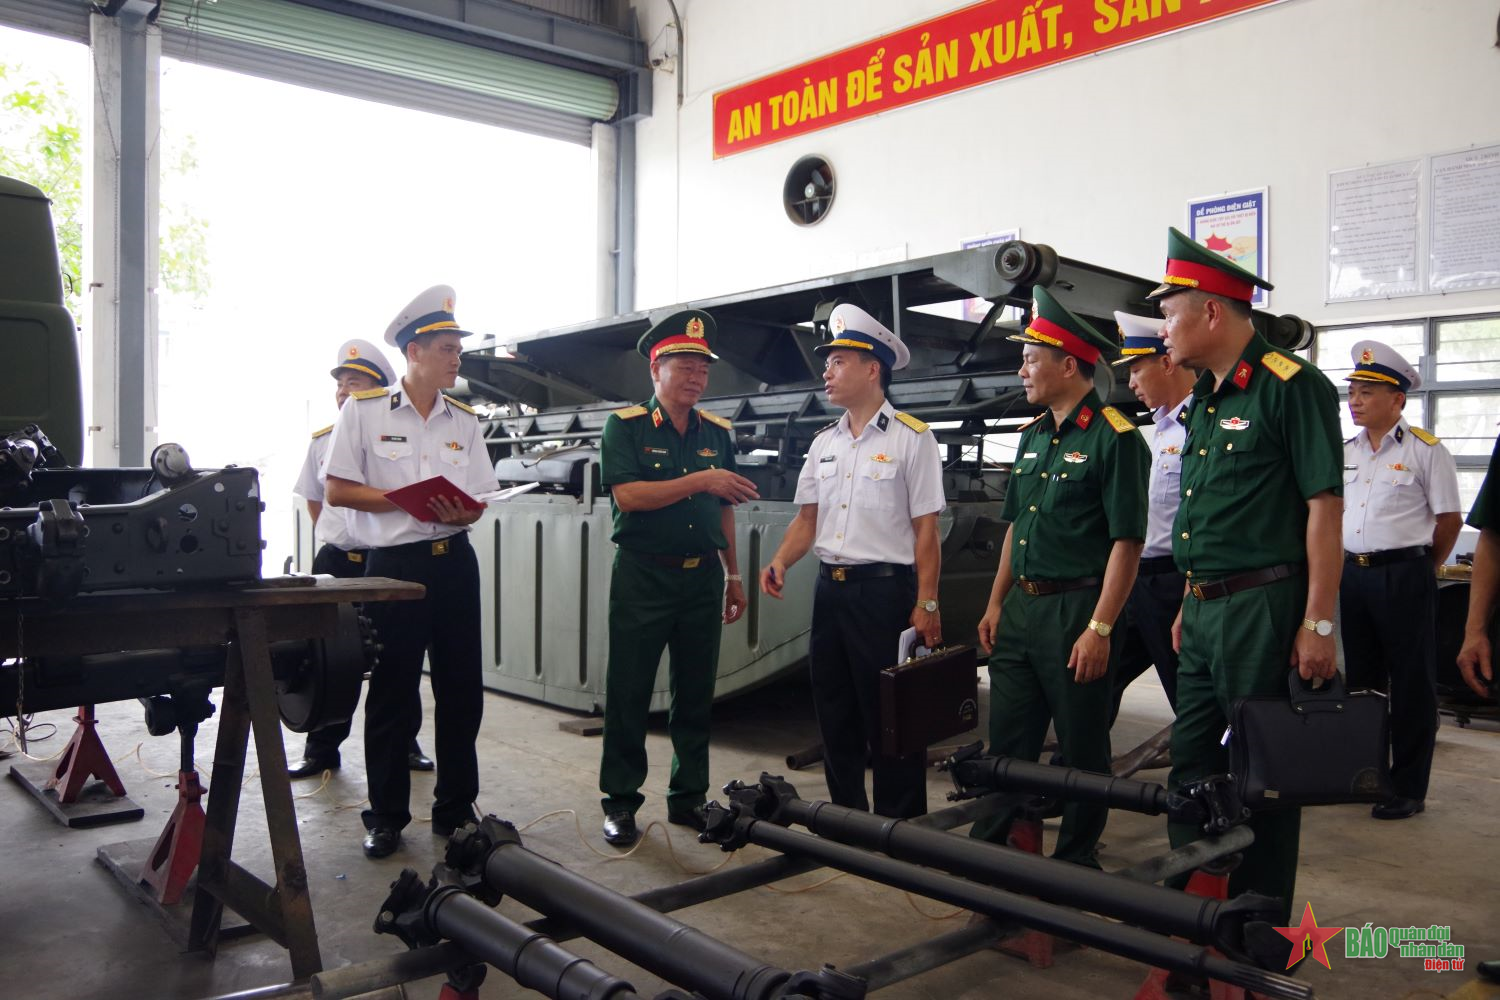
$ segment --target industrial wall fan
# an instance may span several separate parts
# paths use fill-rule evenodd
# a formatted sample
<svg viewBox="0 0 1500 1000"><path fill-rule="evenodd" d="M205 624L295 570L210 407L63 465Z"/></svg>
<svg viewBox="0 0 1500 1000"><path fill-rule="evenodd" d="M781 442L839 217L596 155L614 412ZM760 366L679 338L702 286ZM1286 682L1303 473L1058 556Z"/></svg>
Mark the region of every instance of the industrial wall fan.
<svg viewBox="0 0 1500 1000"><path fill-rule="evenodd" d="M835 197L835 178L831 165L822 156L810 155L798 159L788 173L783 186L783 204L788 217L794 223L801 226L809 226L821 221L827 214Z"/></svg>

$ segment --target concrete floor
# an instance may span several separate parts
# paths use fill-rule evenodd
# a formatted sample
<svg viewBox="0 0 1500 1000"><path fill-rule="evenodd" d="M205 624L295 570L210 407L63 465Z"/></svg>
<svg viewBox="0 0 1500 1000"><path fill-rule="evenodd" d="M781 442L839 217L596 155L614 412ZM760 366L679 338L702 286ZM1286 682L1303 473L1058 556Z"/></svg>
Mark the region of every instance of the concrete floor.
<svg viewBox="0 0 1500 1000"><path fill-rule="evenodd" d="M147 737L134 702L100 706L100 730L132 798L147 811L142 822L80 830L65 830L12 781L0 787L0 997L205 997L288 981L291 970L284 952L260 936L225 943L216 959L179 954L162 927L94 861L100 844L154 839L175 804L176 739ZM1500 956L1500 849L1500 733L1458 729L1444 720L1426 814L1400 823L1375 823L1364 806L1332 807L1305 811L1296 911L1311 900L1319 925L1450 926L1469 963ZM669 744L660 725L649 738L652 767L641 821L651 823L641 847L626 857L601 843L595 784L600 741L558 731L569 713L489 694L480 743L483 809L522 825L527 847L627 894L768 855L756 847L728 857L663 822ZM820 872L683 911L679 918L787 969L851 964L961 926L951 907L849 877ZM408 828L403 849L378 863L361 856L358 808L365 792L358 735L329 783L306 781L294 785L324 963L331 967L391 954L401 945L370 931L378 906L403 866L428 874L443 845L421 821ZM1094 949L1064 953L1051 970L1035 971L1019 960L989 950L879 993L890 998L1132 997L1146 970ZM805 685L794 679L716 708L712 769L715 784L784 770L784 754L816 741ZM1330 946L1331 971L1307 962L1301 975L1324 997L1494 997L1471 973L1425 973L1417 959L1348 959L1339 937ZM1105 868L1122 868L1167 849L1163 821L1115 812L1103 839ZM1143 677L1129 692L1113 737L1117 751L1134 745L1170 720L1167 705L1153 677ZM241 810L234 858L266 878L271 867L257 781L248 782ZM581 939L569 945L650 996L668 985ZM62 732L31 747L38 756L57 752L71 730L69 712L46 715ZM493 971L480 994L486 998L532 995ZM805 799L827 793L817 767L791 776ZM416 775L413 812L425 817L432 777ZM199 736L199 759L207 766L214 745L212 720ZM928 785L932 808L944 806L944 777L933 772ZM407 986L410 997L436 998L440 979ZM500 911L523 920L533 914L507 899ZM289 757L301 750L301 737L286 734Z"/></svg>

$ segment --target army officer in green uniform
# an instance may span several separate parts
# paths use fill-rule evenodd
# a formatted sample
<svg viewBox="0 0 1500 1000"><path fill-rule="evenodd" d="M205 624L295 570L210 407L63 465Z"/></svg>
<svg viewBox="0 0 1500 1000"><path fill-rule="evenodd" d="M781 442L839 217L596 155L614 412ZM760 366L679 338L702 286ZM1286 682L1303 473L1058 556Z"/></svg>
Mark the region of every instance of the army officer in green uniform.
<svg viewBox="0 0 1500 1000"><path fill-rule="evenodd" d="M1173 555L1189 589L1174 632L1180 651L1176 714L1171 743L1171 787L1229 770L1223 739L1233 701L1247 695L1286 693L1289 666L1307 680L1334 676L1333 618L1342 567L1342 447L1336 389L1319 370L1272 346L1252 326L1250 301L1257 286L1270 289L1270 284L1171 229L1166 276L1150 297L1158 302L1166 321L1163 332L1173 361L1201 370L1190 404L1182 466L1182 496L1173 527ZM1293 809L1259 814L1250 823L1256 839L1229 880L1231 895L1250 890L1281 899L1289 916L1297 866L1300 812ZM1172 847L1182 846L1200 835L1192 824L1169 824Z"/></svg>
<svg viewBox="0 0 1500 1000"><path fill-rule="evenodd" d="M1020 374L1028 402L1047 408L1023 430L1002 511L1008 527L987 610L979 626L980 645L990 654L990 752L1033 762L1039 756L1050 719L1053 723L1067 765L1107 774L1110 768L1111 667L1119 650L1110 635L1133 585L1146 532L1150 451L1135 425L1119 411L1103 405L1093 386L1094 369L1115 346L1040 287L1034 289L1035 315L1024 333L1008 338L1024 344ZM1108 818L1105 806L1067 804L1053 857L1096 867L1095 846ZM970 835L1003 844L1015 815L1013 809L977 822Z"/></svg>
<svg viewBox="0 0 1500 1000"><path fill-rule="evenodd" d="M708 781L709 728L722 624L737 621L746 605L736 558L733 505L759 497L753 483L735 473L735 444L729 420L695 408L707 385L715 327L709 313L688 309L667 317L642 335L637 349L649 359L655 394L648 402L616 411L606 421L601 444L602 482L613 492L615 555L609 605L609 650L600 781L606 841L619 847L633 843L639 834L633 817L644 801L639 790L647 775L645 740L650 699L663 649L669 650L670 688L669 730L674 750L667 804L669 822L700 828Z"/></svg>

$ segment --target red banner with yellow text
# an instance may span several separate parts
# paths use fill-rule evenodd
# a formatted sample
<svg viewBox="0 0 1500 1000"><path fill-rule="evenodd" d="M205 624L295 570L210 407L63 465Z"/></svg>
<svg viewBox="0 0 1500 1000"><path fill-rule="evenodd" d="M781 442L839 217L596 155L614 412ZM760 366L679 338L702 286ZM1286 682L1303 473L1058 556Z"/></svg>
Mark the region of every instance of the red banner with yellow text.
<svg viewBox="0 0 1500 1000"><path fill-rule="evenodd" d="M719 158L940 96L1273 3L1281 0L983 0L970 6L714 94L713 152Z"/></svg>

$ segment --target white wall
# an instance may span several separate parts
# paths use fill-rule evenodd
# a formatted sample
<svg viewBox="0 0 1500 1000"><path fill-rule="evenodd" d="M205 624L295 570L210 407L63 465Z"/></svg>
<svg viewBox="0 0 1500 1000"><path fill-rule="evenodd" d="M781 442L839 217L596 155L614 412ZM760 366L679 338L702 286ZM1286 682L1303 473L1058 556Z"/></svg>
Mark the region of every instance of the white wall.
<svg viewBox="0 0 1500 1000"><path fill-rule="evenodd" d="M1500 49L1494 48L1498 7L1494 0L1294 0L714 161L711 150L712 94L720 90L960 7L963 0L677 0L685 26L684 104L675 108L676 78L658 70L653 118L638 125L638 307L647 308L855 268L877 252L903 245L909 258L953 250L964 238L1019 225L1026 239L1051 244L1063 255L1155 278L1163 265L1167 225L1183 228L1187 198L1269 185L1272 308L1322 323L1500 309L1500 290L1325 305L1328 171L1500 142ZM782 179L798 156L826 154L838 175L838 198L827 220L808 230L791 225L779 204ZM642 0L639 12L654 55L675 50L666 0Z"/></svg>

